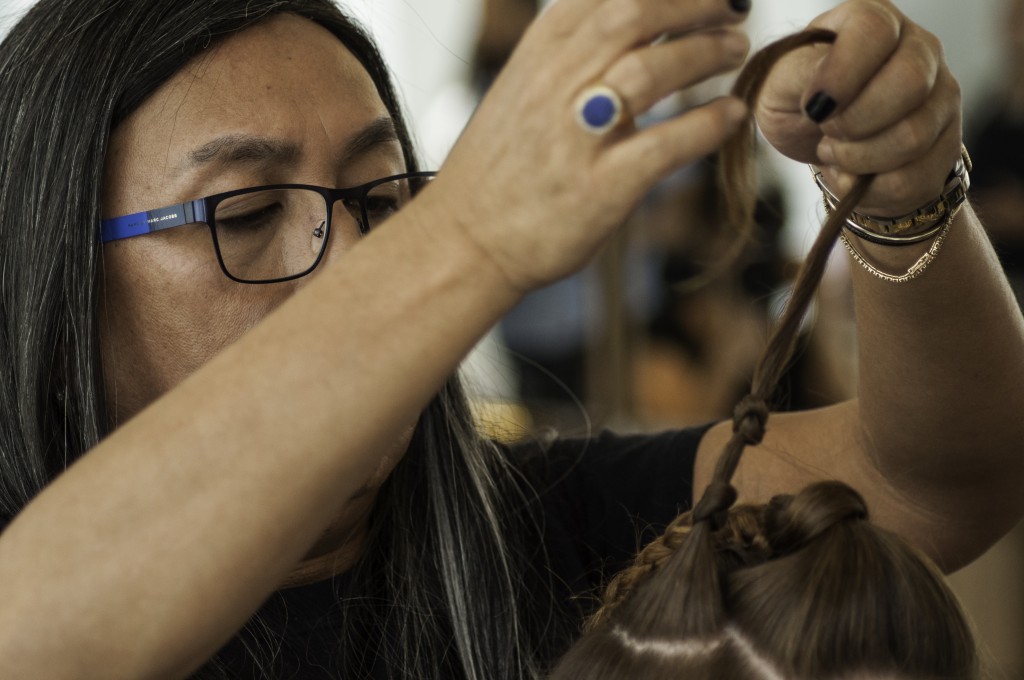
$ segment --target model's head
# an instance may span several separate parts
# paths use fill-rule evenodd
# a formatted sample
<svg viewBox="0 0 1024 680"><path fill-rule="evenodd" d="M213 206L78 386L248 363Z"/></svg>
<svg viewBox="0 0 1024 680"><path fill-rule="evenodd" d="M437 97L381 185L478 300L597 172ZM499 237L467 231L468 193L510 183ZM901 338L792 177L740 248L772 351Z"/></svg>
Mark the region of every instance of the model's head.
<svg viewBox="0 0 1024 680"><path fill-rule="evenodd" d="M778 496L765 506L736 506L723 515L717 528L705 521L694 527L692 514L683 517L670 531L644 573L599 614L587 636L562 663L555 678L729 678L735 680L966 680L978 677L976 650L969 628L955 598L934 565L898 537L870 523L863 499L845 484L819 483L793 496Z"/></svg>

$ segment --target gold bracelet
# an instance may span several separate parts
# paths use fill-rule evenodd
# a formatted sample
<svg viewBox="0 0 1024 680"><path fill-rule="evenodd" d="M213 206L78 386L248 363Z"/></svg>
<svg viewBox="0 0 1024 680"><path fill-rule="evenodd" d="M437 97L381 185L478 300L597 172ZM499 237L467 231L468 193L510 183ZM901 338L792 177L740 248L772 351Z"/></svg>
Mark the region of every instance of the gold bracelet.
<svg viewBox="0 0 1024 680"><path fill-rule="evenodd" d="M868 241L890 246L905 246L926 241L936 236L951 213L955 211L965 202L970 185L970 175L973 165L966 148L961 144L961 156L948 176L942 193L936 200L909 214L895 218L885 218L866 215L854 211L846 220L845 229ZM841 200L825 185L822 172L812 166L811 170L816 183L821 191L826 210L831 213Z"/></svg>
<svg viewBox="0 0 1024 680"><path fill-rule="evenodd" d="M882 271L869 262L864 255L855 248L845 233L840 233L840 239L855 261L877 278L892 283L904 283L920 277L926 269L937 256L949 232L951 226L962 205L949 212L929 249L904 274L895 275Z"/></svg>

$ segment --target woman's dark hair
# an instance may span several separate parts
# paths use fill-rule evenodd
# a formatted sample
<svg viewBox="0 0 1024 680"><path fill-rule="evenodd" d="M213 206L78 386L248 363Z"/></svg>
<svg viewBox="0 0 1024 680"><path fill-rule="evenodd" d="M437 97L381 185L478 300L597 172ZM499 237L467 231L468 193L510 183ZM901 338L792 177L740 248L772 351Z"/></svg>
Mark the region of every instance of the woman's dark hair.
<svg viewBox="0 0 1024 680"><path fill-rule="evenodd" d="M822 680L879 676L925 680L977 678L978 666L975 645L959 605L936 567L898 537L870 523L865 502L857 492L841 482L820 482L794 495L777 496L764 506L734 506L738 494L730 482L746 446L761 443L769 415L768 403L790 358L800 325L846 218L864 195L874 177L862 177L827 220L797 278L789 304L758 365L750 392L735 408L732 437L718 459L711 483L692 511L677 517L664 533L638 553L634 565L615 577L606 591L603 607L589 620L588 631L556 667L551 680L633 678L706 680ZM757 188L752 167L755 130L752 118L745 131L723 148L720 181L730 196L731 222L749 231ZM825 30L812 30L774 43L753 57L733 88L752 108L772 66L783 54L813 43L834 42L835 35Z"/></svg>
<svg viewBox="0 0 1024 680"><path fill-rule="evenodd" d="M188 62L215 49L219 41L274 14L288 12L308 18L333 33L367 69L398 129L409 171L417 169L412 145L387 69L370 37L328 0L40 0L0 43L0 358L0 529L57 475L101 440L114 426L104 395L98 337L97 303L102 291L102 255L98 238L104 163L111 131ZM446 663L473 679L533 677L536 652L546 642L531 640L527 614L518 611L527 566L517 561L530 552L504 542L524 534L515 524L529 521L519 484L502 456L476 435L460 385L453 378L425 410L407 455L385 484L372 518L366 557L348 580L352 593L373 591L375 598L339 598L345 621L338 647L341 677L358 677L364 643L353 631L388 629L376 653L404 678L435 677ZM261 677L275 677L275 657L286 636L257 615L239 636L251 667L260 669ZM196 677L229 677L230 672L216 658Z"/></svg>

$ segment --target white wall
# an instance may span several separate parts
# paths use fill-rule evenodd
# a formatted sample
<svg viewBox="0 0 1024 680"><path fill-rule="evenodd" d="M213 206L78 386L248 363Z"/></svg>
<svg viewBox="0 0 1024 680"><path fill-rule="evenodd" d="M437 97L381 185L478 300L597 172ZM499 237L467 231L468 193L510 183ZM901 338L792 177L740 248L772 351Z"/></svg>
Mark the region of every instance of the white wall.
<svg viewBox="0 0 1024 680"><path fill-rule="evenodd" d="M9 27L30 5L34 4L34 0L0 0L0 38L6 33Z"/></svg>
<svg viewBox="0 0 1024 680"><path fill-rule="evenodd" d="M464 87L468 74L482 9L482 0L340 0L340 4L362 21L375 37L395 75L395 81L409 113L413 130L423 152L425 165L438 167L471 113L473 101Z"/></svg>

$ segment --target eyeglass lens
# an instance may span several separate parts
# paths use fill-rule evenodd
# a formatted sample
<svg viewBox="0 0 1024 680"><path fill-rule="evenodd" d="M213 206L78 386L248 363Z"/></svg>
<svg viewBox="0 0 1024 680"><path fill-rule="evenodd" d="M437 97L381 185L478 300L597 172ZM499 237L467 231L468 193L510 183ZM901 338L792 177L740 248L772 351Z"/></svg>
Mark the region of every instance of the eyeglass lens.
<svg viewBox="0 0 1024 680"><path fill-rule="evenodd" d="M231 276L244 281L267 281L305 274L316 264L326 243L328 214L326 199L318 191L290 188L250 192L226 199L216 206L214 218L218 248L225 268ZM401 178L380 183L369 190L362 202L366 214L355 199L343 199L339 201L333 214L330 237L334 246L350 247L367 231L379 225L405 205L419 189L411 183L424 184L424 178Z"/></svg>

